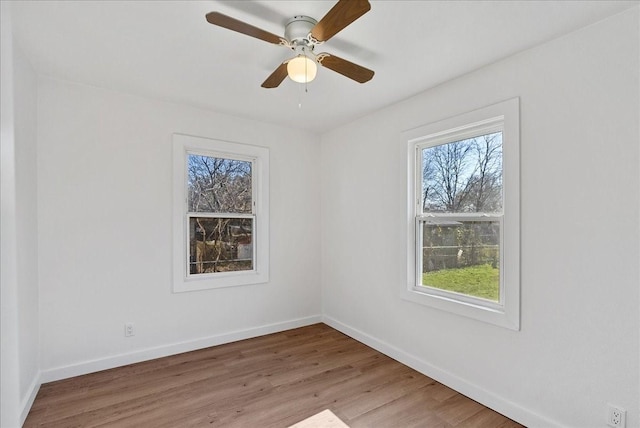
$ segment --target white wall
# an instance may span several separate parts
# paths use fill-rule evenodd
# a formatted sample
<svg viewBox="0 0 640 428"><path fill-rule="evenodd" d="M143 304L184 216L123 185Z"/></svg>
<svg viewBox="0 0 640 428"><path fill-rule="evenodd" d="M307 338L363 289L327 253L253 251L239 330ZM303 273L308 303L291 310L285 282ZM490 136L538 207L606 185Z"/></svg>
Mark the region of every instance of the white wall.
<svg viewBox="0 0 640 428"><path fill-rule="evenodd" d="M16 172L16 210L17 263L18 333L20 376L21 418L24 419L39 387L39 296L38 281L37 180L37 77L28 60L17 46L14 50L15 102L15 131L16 145L15 150Z"/></svg>
<svg viewBox="0 0 640 428"><path fill-rule="evenodd" d="M639 12L636 8L454 80L322 136L322 267L323 309L327 322L389 353L532 427L556 425L580 427L604 426L607 401L627 408L627 427L639 427L639 253L638 249L639 187ZM520 333L400 300L399 290L406 285L406 143L400 138L403 131L518 96L521 100L521 327Z"/></svg>
<svg viewBox="0 0 640 428"><path fill-rule="evenodd" d="M10 5L3 1L0 5L1 32L0 43L1 64L0 71L0 200L1 204L0 223L0 259L1 263L0 276L0 303L1 307L0 338L1 349L0 358L0 426L14 427L18 425L20 396L19 395L18 329L16 233L16 183L14 101L13 45L10 14Z"/></svg>
<svg viewBox="0 0 640 428"><path fill-rule="evenodd" d="M19 47L15 45L11 34L10 5L2 3L2 127L2 268L1 294L2 298L2 401L0 427L15 427L21 425L39 388L39 320L37 262L38 258L37 239L36 135L37 95L37 82L35 74Z"/></svg>
<svg viewBox="0 0 640 428"><path fill-rule="evenodd" d="M15 112L16 126L15 130L16 144L15 152L16 160L16 204L18 214L16 220L18 276L19 338L20 372L20 385L21 397L25 397L32 393L33 384L39 373L39 309L38 286L37 187L37 79L36 74L20 49L15 48Z"/></svg>
<svg viewBox="0 0 640 428"><path fill-rule="evenodd" d="M319 321L321 314L319 248L319 137L310 134L183 106L41 77L39 84L38 145L38 218L43 380L53 379ZM270 185L271 256L270 282L265 284L173 294L172 281L172 132L269 147L271 168ZM124 322L135 322L136 336L124 338Z"/></svg>

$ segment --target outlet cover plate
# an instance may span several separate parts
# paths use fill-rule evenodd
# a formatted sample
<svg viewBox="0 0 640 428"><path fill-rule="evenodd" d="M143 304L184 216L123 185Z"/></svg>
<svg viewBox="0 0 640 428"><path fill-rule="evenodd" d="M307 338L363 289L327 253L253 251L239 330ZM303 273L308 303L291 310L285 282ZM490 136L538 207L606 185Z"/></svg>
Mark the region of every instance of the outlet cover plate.
<svg viewBox="0 0 640 428"><path fill-rule="evenodd" d="M626 424L626 410L618 406L613 405L608 403L607 416L607 425L614 428L625 428Z"/></svg>

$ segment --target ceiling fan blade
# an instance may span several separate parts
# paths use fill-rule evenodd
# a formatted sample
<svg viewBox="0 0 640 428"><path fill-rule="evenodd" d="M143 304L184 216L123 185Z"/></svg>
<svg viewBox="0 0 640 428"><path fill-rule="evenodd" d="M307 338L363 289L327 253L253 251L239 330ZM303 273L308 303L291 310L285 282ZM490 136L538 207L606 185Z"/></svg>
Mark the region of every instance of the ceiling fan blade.
<svg viewBox="0 0 640 428"><path fill-rule="evenodd" d="M339 0L327 14L315 25L310 34L313 39L318 42L323 42L328 40L357 19L370 10L371 7L368 0Z"/></svg>
<svg viewBox="0 0 640 428"><path fill-rule="evenodd" d="M323 66L343 75L360 83L364 83L372 79L374 75L374 71L333 55L326 53L321 53L317 55L317 62Z"/></svg>
<svg viewBox="0 0 640 428"><path fill-rule="evenodd" d="M230 17L218 12L211 12L206 15L206 19L209 23L259 39L275 44L281 44L287 46L288 42L283 38L251 25Z"/></svg>
<svg viewBox="0 0 640 428"><path fill-rule="evenodd" d="M274 72L260 85L264 88L274 88L278 87L287 76L288 74L287 70L287 66L288 60L278 66Z"/></svg>

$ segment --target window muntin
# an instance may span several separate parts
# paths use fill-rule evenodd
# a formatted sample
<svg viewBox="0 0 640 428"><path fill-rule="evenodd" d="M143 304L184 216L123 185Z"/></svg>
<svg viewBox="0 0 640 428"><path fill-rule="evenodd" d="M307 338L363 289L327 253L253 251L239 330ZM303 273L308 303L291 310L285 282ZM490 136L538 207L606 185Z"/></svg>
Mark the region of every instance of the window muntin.
<svg viewBox="0 0 640 428"><path fill-rule="evenodd" d="M519 158L519 98L513 98L502 102L405 131L402 136L407 143L408 200L407 209L407 279L400 292L404 300L515 330L520 329ZM433 174L433 162L438 154L445 155L445 149L463 149L445 145L473 139L487 147L488 140L499 141L501 136L501 150L489 144L500 156L488 157L494 161L480 165L475 159L483 159L481 153L472 146L471 151L477 153L468 159L470 163L458 169L458 197L454 192L437 194L434 187L437 183ZM443 269L467 265L487 282L481 288L474 288L473 281L462 280L466 285L459 288L460 277ZM482 183L482 197L477 193L460 194L459 190L464 188L465 177L469 177L484 168L486 178L494 181L474 181L476 188ZM441 154L428 149L443 146ZM502 171L489 177L491 171ZM494 191L487 193L483 190L490 188ZM448 190L454 189L451 181ZM427 162L432 163L425 171Z"/></svg>

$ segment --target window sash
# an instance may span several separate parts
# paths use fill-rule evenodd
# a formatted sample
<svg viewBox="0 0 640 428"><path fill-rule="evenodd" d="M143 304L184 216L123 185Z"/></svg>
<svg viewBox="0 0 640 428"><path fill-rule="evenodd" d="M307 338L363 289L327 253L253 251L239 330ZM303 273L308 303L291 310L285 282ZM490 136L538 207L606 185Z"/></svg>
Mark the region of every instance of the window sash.
<svg viewBox="0 0 640 428"><path fill-rule="evenodd" d="M253 157L227 153L217 151L201 150L193 150L187 149L184 156L185 172L184 184L185 194L184 209L187 214L195 213L188 211L188 158L190 155L211 157L212 158L224 159L247 162L251 162L251 213L236 213L232 212L218 213L203 211L197 213L202 214L211 214L215 215L219 214L229 216L236 214L258 215L256 211L257 207L256 201L257 197L258 185L256 177L257 159Z"/></svg>
<svg viewBox="0 0 640 428"><path fill-rule="evenodd" d="M412 287L413 291L446 299L497 310L504 310L505 299L504 264L503 250L504 246L504 215L474 215L465 213L465 215L447 214L416 215L415 220L415 246L414 250L415 258L415 275L414 282ZM423 264L423 224L436 218L440 218L452 221L458 221L462 223L471 222L499 222L499 252L500 256L499 263L499 301L497 302L477 297L467 294L445 290L422 284Z"/></svg>
<svg viewBox="0 0 640 428"><path fill-rule="evenodd" d="M250 214L237 214L215 213L211 213L189 212L185 217L185 231L184 236L185 240L184 245L185 250L184 252L185 260L184 258L185 275L186 279L202 279L226 276L230 276L251 273L257 271L257 231L257 216ZM218 218L247 219L252 219L252 233L251 237L252 241L252 269L240 270L223 272L201 273L192 274L190 269L191 265L190 241L189 226L192 218L209 218L214 219Z"/></svg>
<svg viewBox="0 0 640 428"><path fill-rule="evenodd" d="M415 146L416 178L415 190L416 194L414 213L418 214L429 215L442 215L447 214L458 215L464 213L445 213L425 211L423 205L422 196L423 182L424 178L422 174L424 167L422 154L423 150L479 137L494 133L501 133L504 139L504 117L502 116L484 121L469 127L458 128L441 133L432 134L412 141ZM484 213L486 215L503 215L504 211L504 202L505 198L503 185L501 191L502 207L501 212ZM504 160L503 158L502 174L504 180Z"/></svg>

